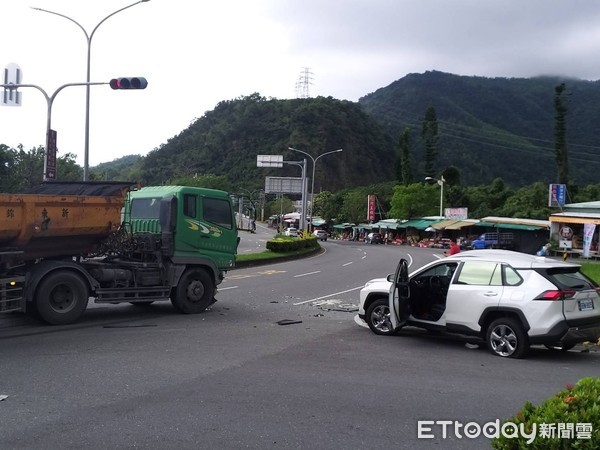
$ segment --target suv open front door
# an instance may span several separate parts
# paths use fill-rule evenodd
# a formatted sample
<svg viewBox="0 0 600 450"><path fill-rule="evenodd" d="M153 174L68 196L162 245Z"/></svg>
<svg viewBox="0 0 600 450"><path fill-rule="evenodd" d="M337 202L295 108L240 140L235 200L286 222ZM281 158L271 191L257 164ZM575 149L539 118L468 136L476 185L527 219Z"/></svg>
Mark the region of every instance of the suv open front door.
<svg viewBox="0 0 600 450"><path fill-rule="evenodd" d="M401 259L398 264L390 287L389 296L390 319L391 321L393 330L397 330L403 327L406 323L410 315L410 306L409 302L410 296L410 290L408 272L408 263L406 259Z"/></svg>

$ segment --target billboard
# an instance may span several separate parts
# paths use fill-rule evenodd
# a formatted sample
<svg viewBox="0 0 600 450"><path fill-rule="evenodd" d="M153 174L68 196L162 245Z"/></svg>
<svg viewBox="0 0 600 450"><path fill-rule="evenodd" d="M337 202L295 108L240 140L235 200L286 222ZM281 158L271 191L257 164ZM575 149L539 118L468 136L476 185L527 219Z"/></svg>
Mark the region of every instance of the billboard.
<svg viewBox="0 0 600 450"><path fill-rule="evenodd" d="M268 194L272 193L295 194L302 194L302 177L265 177L265 193Z"/></svg>

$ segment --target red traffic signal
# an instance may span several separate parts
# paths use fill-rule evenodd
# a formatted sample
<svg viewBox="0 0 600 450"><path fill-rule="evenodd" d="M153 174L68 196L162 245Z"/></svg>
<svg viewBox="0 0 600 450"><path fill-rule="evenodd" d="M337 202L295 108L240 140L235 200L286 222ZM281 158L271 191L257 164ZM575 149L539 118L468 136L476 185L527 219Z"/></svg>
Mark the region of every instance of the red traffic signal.
<svg viewBox="0 0 600 450"><path fill-rule="evenodd" d="M121 89L144 89L147 87L148 83L146 79L142 77L120 77L122 78L111 79L109 83L110 87L114 90Z"/></svg>

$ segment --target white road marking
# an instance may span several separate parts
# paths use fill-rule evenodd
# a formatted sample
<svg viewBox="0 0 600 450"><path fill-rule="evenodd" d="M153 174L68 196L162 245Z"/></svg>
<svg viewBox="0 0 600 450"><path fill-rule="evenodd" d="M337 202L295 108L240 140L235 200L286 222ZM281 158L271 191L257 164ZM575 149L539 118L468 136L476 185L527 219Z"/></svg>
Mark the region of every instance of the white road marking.
<svg viewBox="0 0 600 450"><path fill-rule="evenodd" d="M294 306L303 304L313 302L327 298L337 295L357 290L361 289L365 286L363 285L360 286L355 288L352 288L347 290L334 293L324 296L304 301L292 304L294 305Z"/></svg>
<svg viewBox="0 0 600 450"><path fill-rule="evenodd" d="M346 263L342 265L343 267L353 264L353 262L350 262Z"/></svg>
<svg viewBox="0 0 600 450"><path fill-rule="evenodd" d="M302 277L315 274L322 272L320 271L313 271L315 272L311 272L297 275L294 276L295 278L300 277Z"/></svg>
<svg viewBox="0 0 600 450"><path fill-rule="evenodd" d="M239 287L240 286L232 286L230 287L226 287L218 288L218 291L222 291L231 289L235 289Z"/></svg>

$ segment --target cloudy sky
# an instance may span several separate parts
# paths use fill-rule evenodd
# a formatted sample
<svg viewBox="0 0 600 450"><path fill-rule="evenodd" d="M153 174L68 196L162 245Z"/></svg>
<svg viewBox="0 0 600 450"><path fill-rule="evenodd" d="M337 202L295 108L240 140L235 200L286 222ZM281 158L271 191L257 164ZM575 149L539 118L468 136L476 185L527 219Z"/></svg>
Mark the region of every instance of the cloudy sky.
<svg viewBox="0 0 600 450"><path fill-rule="evenodd" d="M354 101L409 74L437 70L461 75L495 77L530 77L540 75L561 75L590 80L600 80L600 0L170 0L150 0L113 15L97 28L91 44L91 82L105 82L119 76L145 76L149 83L147 89L136 91L113 91L107 85L92 86L90 105L90 166L130 154L143 154L164 144L220 102L259 92L262 96L283 99L298 97L297 84L305 68L309 68L309 96L327 96ZM64 84L86 82L87 40L82 30L67 19L30 8L39 7L69 16L89 33L109 14L131 4L131 0L14 0L2 3L0 33L0 67L16 62L24 73L22 83L40 85L50 96ZM13 147L23 143L25 149L44 144L48 105L42 93L32 88L22 88L22 107L0 106L0 142ZM52 128L57 130L59 154L76 153L78 162L83 165L85 118L85 87L66 87L56 95L52 108ZM270 154L278 149L265 149Z"/></svg>

